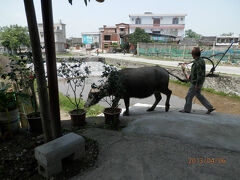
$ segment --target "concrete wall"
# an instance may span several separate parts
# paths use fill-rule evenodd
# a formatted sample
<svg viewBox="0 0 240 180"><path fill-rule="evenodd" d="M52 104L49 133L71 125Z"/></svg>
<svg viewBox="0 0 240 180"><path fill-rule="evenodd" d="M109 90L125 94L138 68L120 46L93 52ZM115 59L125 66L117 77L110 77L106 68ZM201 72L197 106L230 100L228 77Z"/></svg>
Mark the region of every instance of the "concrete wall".
<svg viewBox="0 0 240 180"><path fill-rule="evenodd" d="M240 96L240 77L234 76L221 75L218 77L206 77L206 79L203 87L207 88L211 88L219 92L223 92L229 94L236 95ZM124 60L109 59L105 59L105 61L109 64L115 65L116 66L133 68L140 67L153 66L153 65L141 63L132 62ZM172 73L177 75L183 79L184 79L183 73L182 73L181 69L173 68L166 68L168 71ZM175 78L170 75L170 79L175 80L177 79Z"/></svg>

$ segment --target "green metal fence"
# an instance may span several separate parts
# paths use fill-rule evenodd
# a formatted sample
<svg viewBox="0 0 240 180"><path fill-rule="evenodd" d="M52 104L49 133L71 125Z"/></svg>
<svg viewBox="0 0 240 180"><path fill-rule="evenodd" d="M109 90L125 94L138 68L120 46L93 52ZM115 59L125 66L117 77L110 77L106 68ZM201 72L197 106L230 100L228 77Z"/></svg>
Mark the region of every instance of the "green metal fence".
<svg viewBox="0 0 240 180"><path fill-rule="evenodd" d="M138 46L138 55L152 56L159 57L164 59L168 58L169 59L183 60L186 59L192 59L191 51L192 51L193 46L174 45L170 45L164 44L165 45L160 44L146 43L140 43ZM239 49L235 47L229 50L222 60L222 62L226 62L236 64L240 64L240 49ZM200 47L203 49L202 56L210 57L211 56L220 53L224 53L228 47L222 47L208 46L207 46ZM213 60L217 60L221 58L222 54L214 57Z"/></svg>

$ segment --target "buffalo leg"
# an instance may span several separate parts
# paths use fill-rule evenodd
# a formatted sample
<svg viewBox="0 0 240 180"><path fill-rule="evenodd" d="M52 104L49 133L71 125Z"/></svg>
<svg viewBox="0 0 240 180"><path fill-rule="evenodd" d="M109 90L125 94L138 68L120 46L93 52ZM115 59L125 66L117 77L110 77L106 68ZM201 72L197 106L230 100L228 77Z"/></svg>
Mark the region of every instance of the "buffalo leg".
<svg viewBox="0 0 240 180"><path fill-rule="evenodd" d="M155 99L155 101L151 108L147 109L147 111L153 111L156 107L158 103L159 103L162 98L161 93L160 92L156 92L154 93Z"/></svg>
<svg viewBox="0 0 240 180"><path fill-rule="evenodd" d="M129 116L129 108L130 98L128 97L123 99L125 100L124 101L126 109L124 113L122 114L125 116Z"/></svg>
<svg viewBox="0 0 240 180"><path fill-rule="evenodd" d="M170 105L169 103L172 92L172 91L168 89L163 92L166 96L167 96L165 104L165 111L168 112Z"/></svg>

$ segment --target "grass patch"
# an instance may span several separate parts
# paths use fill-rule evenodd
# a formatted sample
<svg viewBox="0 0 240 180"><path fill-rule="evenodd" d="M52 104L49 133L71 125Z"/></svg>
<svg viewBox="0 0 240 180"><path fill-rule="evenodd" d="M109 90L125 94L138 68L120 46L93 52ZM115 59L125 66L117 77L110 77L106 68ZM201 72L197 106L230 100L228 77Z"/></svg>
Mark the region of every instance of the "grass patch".
<svg viewBox="0 0 240 180"><path fill-rule="evenodd" d="M240 101L240 96L229 94L223 92L217 91L211 88L202 88L202 90L210 93L216 94L222 96L229 97ZM182 82L178 80L170 80L170 82L182 85L189 87L190 87L190 82L186 83Z"/></svg>
<svg viewBox="0 0 240 180"><path fill-rule="evenodd" d="M74 54L70 53L64 53L60 54L56 54L56 56L74 56Z"/></svg>
<svg viewBox="0 0 240 180"><path fill-rule="evenodd" d="M60 108L66 111L70 111L76 108L75 107L73 104L70 103L70 102L66 96L65 96L61 93L59 93L59 100ZM90 116L96 116L101 113L102 113L102 112L104 108L105 107L103 107L99 105L96 105L92 106L86 109L87 111L87 117ZM84 101L81 101L80 106L80 108L83 108L84 106ZM70 98L73 100L74 100L74 98Z"/></svg>
<svg viewBox="0 0 240 180"><path fill-rule="evenodd" d="M151 56L142 55L138 56L133 56L139 58L143 58L153 60L170 61L182 61L186 60L191 61L191 59L175 59L163 57Z"/></svg>
<svg viewBox="0 0 240 180"><path fill-rule="evenodd" d="M173 83L179 84L182 85L189 87L190 87L190 82L184 83L186 82L182 82L178 80L170 80L172 79L168 80Z"/></svg>
<svg viewBox="0 0 240 180"><path fill-rule="evenodd" d="M211 88L203 88L203 90L208 92L222 96L226 96L231 98L236 99L240 101L240 96L238 96L234 94L232 95L233 94L229 94L222 92L217 91Z"/></svg>

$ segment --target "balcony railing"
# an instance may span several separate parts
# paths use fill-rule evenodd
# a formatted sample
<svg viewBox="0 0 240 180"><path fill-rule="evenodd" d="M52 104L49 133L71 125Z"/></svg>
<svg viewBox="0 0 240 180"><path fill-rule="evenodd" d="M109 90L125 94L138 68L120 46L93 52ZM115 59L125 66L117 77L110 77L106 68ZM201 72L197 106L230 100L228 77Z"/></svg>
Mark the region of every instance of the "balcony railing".
<svg viewBox="0 0 240 180"><path fill-rule="evenodd" d="M129 25L131 29L132 28L140 27L140 28L142 27L147 28L145 27L153 28L151 27L158 28L171 28L173 27L184 28L185 24L131 24Z"/></svg>

